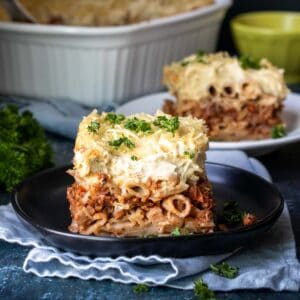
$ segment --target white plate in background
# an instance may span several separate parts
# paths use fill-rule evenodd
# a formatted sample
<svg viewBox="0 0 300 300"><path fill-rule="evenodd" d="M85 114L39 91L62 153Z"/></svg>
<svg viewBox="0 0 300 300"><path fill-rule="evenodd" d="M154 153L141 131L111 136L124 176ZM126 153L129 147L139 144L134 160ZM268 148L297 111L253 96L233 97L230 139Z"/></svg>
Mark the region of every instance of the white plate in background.
<svg viewBox="0 0 300 300"><path fill-rule="evenodd" d="M262 155L271 152L291 143L300 142L300 94L290 93L284 103L284 108L282 116L283 121L287 126L287 135L281 138L275 139L268 139L248 141L230 142L210 142L210 150L241 150L251 155ZM129 102L117 108L117 113L122 113L126 115L143 112L150 114L154 114L157 110L161 110L165 99L174 99L170 94L165 92L166 93L160 93L148 95Z"/></svg>

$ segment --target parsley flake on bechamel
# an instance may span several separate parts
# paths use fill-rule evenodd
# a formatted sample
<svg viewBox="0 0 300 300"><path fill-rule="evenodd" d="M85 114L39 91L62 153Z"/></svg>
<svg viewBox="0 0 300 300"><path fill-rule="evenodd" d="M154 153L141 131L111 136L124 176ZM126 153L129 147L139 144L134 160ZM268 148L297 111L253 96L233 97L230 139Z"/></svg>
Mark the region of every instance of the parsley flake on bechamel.
<svg viewBox="0 0 300 300"><path fill-rule="evenodd" d="M239 62L242 68L245 69L261 69L260 60L261 59L256 59L251 57L247 55L243 55L239 57Z"/></svg>
<svg viewBox="0 0 300 300"><path fill-rule="evenodd" d="M99 122L94 120L95 121L90 121L92 122L88 125L87 130L92 133L96 133L99 129L100 128L100 124Z"/></svg>
<svg viewBox="0 0 300 300"><path fill-rule="evenodd" d="M174 134L177 129L178 129L180 124L178 116L174 117L168 118L165 116L159 116L154 120L153 124L158 127L164 129L168 132L170 132Z"/></svg>
<svg viewBox="0 0 300 300"><path fill-rule="evenodd" d="M127 119L126 120L124 124L125 129L127 129L136 132L136 133L141 132L146 133L150 133L152 132L151 123L148 122L142 119L139 119L135 117Z"/></svg>
<svg viewBox="0 0 300 300"><path fill-rule="evenodd" d="M189 158L192 159L195 157L195 153L190 151L186 151L188 150L184 151L184 155Z"/></svg>
<svg viewBox="0 0 300 300"><path fill-rule="evenodd" d="M108 142L109 146L110 146L117 150L118 149L123 145L130 149L133 149L135 147L135 143L131 141L128 137L124 136L121 137L121 138L111 141Z"/></svg>
<svg viewBox="0 0 300 300"><path fill-rule="evenodd" d="M123 114L109 113L108 113L105 118L105 121L107 121L112 124L118 124L122 123L125 119L125 116Z"/></svg>
<svg viewBox="0 0 300 300"><path fill-rule="evenodd" d="M137 156L133 155L132 157L131 155L131 160L136 161L138 160Z"/></svg>

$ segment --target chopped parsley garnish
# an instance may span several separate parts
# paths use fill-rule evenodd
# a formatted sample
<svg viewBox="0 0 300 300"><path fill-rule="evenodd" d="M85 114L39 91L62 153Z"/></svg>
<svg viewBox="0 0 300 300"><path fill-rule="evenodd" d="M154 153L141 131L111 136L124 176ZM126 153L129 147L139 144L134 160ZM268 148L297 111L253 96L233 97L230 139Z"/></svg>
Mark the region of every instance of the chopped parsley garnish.
<svg viewBox="0 0 300 300"><path fill-rule="evenodd" d="M261 67L260 63L260 59L256 59L251 57L247 55L243 55L239 57L239 61L242 68L245 69L260 69Z"/></svg>
<svg viewBox="0 0 300 300"><path fill-rule="evenodd" d="M147 293L149 291L149 287L145 284L138 284L134 286L133 289L134 293L139 294L143 293Z"/></svg>
<svg viewBox="0 0 300 300"><path fill-rule="evenodd" d="M133 117L134 118L127 119L124 126L125 128L135 132L137 133L140 132L148 133L152 132L151 124L148 122L144 120Z"/></svg>
<svg viewBox="0 0 300 300"><path fill-rule="evenodd" d="M286 128L284 124L278 124L272 128L272 130L271 134L273 139L284 137L286 134Z"/></svg>
<svg viewBox="0 0 300 300"><path fill-rule="evenodd" d="M242 224L242 223L244 212L241 212L238 208L238 204L236 201L232 200L224 203L223 220L225 224L230 225L235 225Z"/></svg>
<svg viewBox="0 0 300 300"><path fill-rule="evenodd" d="M0 191L4 191L11 192L14 187L26 178L43 169L53 166L53 151L49 142L46 137L44 130L38 122L29 111L19 112L17 107L13 105L9 105L0 109Z"/></svg>
<svg viewBox="0 0 300 300"><path fill-rule="evenodd" d="M135 155L131 156L131 160L136 161L138 160L137 156L133 156Z"/></svg>
<svg viewBox="0 0 300 300"><path fill-rule="evenodd" d="M180 228L177 227L174 229L173 230L171 233L172 236L180 236L181 234Z"/></svg>
<svg viewBox="0 0 300 300"><path fill-rule="evenodd" d="M94 120L95 121L91 121L87 128L88 131L92 133L96 133L99 129L100 128L100 124L99 122Z"/></svg>
<svg viewBox="0 0 300 300"><path fill-rule="evenodd" d="M135 147L135 143L131 141L131 140L124 136L121 137L121 138L111 141L108 142L109 146L113 147L114 149L118 149L123 145L130 149L134 148Z"/></svg>
<svg viewBox="0 0 300 300"><path fill-rule="evenodd" d="M205 52L202 50L198 50L197 54L196 55L196 61L202 63L206 62L204 60L204 58Z"/></svg>
<svg viewBox="0 0 300 300"><path fill-rule="evenodd" d="M176 115L176 117L168 118L165 116L158 116L154 122L152 123L156 126L164 129L168 132L170 132L174 134L177 129L178 129L180 124L179 119Z"/></svg>
<svg viewBox="0 0 300 300"><path fill-rule="evenodd" d="M194 282L194 294L196 298L203 300L217 300L213 291L209 289L207 284L200 278Z"/></svg>
<svg viewBox="0 0 300 300"><path fill-rule="evenodd" d="M190 62L188 61L183 61L185 60L181 61L180 65L184 67L188 65Z"/></svg>
<svg viewBox="0 0 300 300"><path fill-rule="evenodd" d="M194 152L188 151L184 151L184 155L191 159L193 159L195 156Z"/></svg>
<svg viewBox="0 0 300 300"><path fill-rule="evenodd" d="M125 121L125 116L122 114L110 113L109 112L105 118L105 121L107 121L112 124L120 124L124 119Z"/></svg>
<svg viewBox="0 0 300 300"><path fill-rule="evenodd" d="M198 50L196 55L198 56L196 57L203 57L205 55L205 51L204 51L201 49Z"/></svg>
<svg viewBox="0 0 300 300"><path fill-rule="evenodd" d="M223 277L231 279L237 277L239 273L239 268L237 267L230 266L228 263L224 262L220 264L211 264L210 266L210 270L216 274Z"/></svg>

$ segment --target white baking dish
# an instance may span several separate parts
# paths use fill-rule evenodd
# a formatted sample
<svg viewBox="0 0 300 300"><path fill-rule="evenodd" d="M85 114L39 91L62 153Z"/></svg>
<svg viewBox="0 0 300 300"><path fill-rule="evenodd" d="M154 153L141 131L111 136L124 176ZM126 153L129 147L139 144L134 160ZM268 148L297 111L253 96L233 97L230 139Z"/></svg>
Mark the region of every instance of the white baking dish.
<svg viewBox="0 0 300 300"><path fill-rule="evenodd" d="M115 27L80 27L10 23L0 23L0 94L18 95L39 98L67 99L92 106L100 106L105 103L122 103L135 97L162 90L161 79L162 69L164 65L194 52L198 49L209 51L215 50L216 42L220 25L226 11L231 4L231 0L216 0L215 4L190 12L174 16L131 25Z"/></svg>

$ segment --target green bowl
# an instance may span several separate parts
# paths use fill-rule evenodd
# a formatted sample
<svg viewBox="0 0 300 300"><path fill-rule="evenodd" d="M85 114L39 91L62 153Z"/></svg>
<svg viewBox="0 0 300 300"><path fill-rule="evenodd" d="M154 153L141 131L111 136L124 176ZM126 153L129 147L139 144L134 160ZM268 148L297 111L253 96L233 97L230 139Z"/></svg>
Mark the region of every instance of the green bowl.
<svg viewBox="0 0 300 300"><path fill-rule="evenodd" d="M292 12L277 12L269 11L267 12L254 12L238 15L231 20L231 28L235 44L240 54L250 55L255 58L267 58L275 65L281 68L285 69L285 78L288 83L300 83L300 13Z"/></svg>

